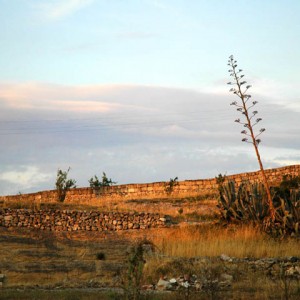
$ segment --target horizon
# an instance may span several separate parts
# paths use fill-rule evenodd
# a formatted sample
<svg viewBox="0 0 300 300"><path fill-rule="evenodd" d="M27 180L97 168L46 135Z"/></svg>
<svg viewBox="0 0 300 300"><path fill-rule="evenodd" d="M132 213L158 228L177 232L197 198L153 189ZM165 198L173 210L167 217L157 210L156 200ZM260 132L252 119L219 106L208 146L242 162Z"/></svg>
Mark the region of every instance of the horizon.
<svg viewBox="0 0 300 300"><path fill-rule="evenodd" d="M266 131L262 136L260 151L265 169L300 164L300 141L298 132L300 123L300 99L298 91L298 79L300 75L300 24L299 20L300 2L295 0L238 1L228 0L223 1L139 0L118 1L72 0L42 0L10 1L0 0L1 48L0 65L0 147L0 195L15 194L54 189L57 169L70 170L69 177L77 181L78 186L88 186L88 180L105 172L109 178L121 184L132 182L142 183L167 181L177 176L179 181L213 178L219 174L236 174L257 171L259 167L252 146L242 143L241 127L233 121L240 116L230 104L235 98L229 92L227 58L233 54L251 87L252 98L258 101L257 110Z"/></svg>

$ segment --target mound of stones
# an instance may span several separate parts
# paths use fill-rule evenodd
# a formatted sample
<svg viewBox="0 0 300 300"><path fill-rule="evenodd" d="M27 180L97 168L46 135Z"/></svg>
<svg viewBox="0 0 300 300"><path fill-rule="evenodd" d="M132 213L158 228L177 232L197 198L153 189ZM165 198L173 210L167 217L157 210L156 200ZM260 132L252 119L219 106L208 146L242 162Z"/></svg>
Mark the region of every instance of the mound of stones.
<svg viewBox="0 0 300 300"><path fill-rule="evenodd" d="M201 292L224 291L229 290L231 287L236 275L234 265L243 264L254 271L255 273L259 271L265 273L265 275L274 278L281 278L285 277L286 279L300 281L300 257L272 258L263 258L259 259L251 258L238 258L230 257L224 254L222 254L217 260L221 266L220 271L215 274L209 273L209 268L205 268L205 265L210 265L210 258L199 258L204 264L203 268L207 270L200 276L194 275L181 275L174 277L161 277L155 285L145 285L141 288L144 290L167 291L190 291ZM233 268L230 267L231 264Z"/></svg>
<svg viewBox="0 0 300 300"><path fill-rule="evenodd" d="M113 231L135 229L159 228L169 226L170 220L165 216L161 217L159 214L141 213L102 212L98 211L59 210L55 209L42 210L20 209L7 209L0 209L0 225L8 228L15 227L19 227L34 228L42 230L55 231Z"/></svg>

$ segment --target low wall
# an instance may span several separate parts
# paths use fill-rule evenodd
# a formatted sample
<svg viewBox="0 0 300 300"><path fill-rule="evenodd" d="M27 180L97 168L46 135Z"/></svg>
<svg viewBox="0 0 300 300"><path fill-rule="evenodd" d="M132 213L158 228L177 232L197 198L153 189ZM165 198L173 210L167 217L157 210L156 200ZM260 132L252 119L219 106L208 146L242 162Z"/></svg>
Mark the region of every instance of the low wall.
<svg viewBox="0 0 300 300"><path fill-rule="evenodd" d="M35 228L37 229L51 231L110 231L134 229L143 229L163 227L167 227L168 219L165 217L161 217L157 214L133 213L107 213L96 211L87 212L83 211L55 210L42 210L20 209L0 209L0 225L8 228L17 227Z"/></svg>
<svg viewBox="0 0 300 300"><path fill-rule="evenodd" d="M171 194L167 193L166 189L168 182L159 182L143 184L135 184L117 185L103 189L100 194L96 193L90 188L81 188L71 189L66 196L65 203L78 204L98 205L109 200L118 201L141 199L156 199L172 197L181 198L188 197L209 195L212 196L217 195L217 187L216 178L206 179L179 181L178 185L174 186L173 190ZM34 193L21 195L5 196L0 197L0 202L9 205L9 203L25 203L29 204L52 203L57 202L57 194L55 190L51 190ZM300 176L300 165L293 165L274 169L267 169L266 174L272 187L277 186L281 181L284 175ZM247 180L253 183L261 180L261 175L259 171L225 176L230 180L234 180L238 186L243 180Z"/></svg>

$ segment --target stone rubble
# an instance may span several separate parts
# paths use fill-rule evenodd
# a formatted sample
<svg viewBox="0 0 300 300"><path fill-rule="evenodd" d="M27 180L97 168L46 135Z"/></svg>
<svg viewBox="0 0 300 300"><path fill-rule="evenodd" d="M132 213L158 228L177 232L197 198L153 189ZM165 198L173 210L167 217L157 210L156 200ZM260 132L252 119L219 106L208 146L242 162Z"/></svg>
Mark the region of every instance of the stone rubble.
<svg viewBox="0 0 300 300"><path fill-rule="evenodd" d="M169 278L165 277L161 277L158 281L156 285L144 285L141 289L146 290L168 291L189 290L197 292L204 291L225 291L229 289L234 281L234 271L230 271L229 265L235 266L235 264L242 263L246 264L255 271L264 271L267 275L275 277L285 276L290 279L300 280L300 257L274 258L263 258L259 259L251 258L240 258L230 257L223 253L219 258L225 265L226 272L225 272L213 277L205 274L200 276L200 278L195 275L190 276L186 275L182 275L176 278L172 277ZM194 258L206 264L209 260L205 258Z"/></svg>
<svg viewBox="0 0 300 300"><path fill-rule="evenodd" d="M0 210L0 226L9 228L16 227L23 227L51 231L114 231L134 229L138 229L159 228L168 226L170 222L167 216L162 217L158 214L144 213L132 213L110 212L91 211L63 210L51 209L45 210L15 209L4 208Z"/></svg>

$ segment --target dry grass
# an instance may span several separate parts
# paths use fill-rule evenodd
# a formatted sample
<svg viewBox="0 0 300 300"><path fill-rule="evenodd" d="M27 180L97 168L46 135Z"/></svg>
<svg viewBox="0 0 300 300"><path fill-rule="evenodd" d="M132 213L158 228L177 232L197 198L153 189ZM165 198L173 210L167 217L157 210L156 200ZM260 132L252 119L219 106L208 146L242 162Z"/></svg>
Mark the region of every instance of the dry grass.
<svg viewBox="0 0 300 300"><path fill-rule="evenodd" d="M212 257L224 254L235 257L252 257L256 258L267 257L278 257L299 256L300 241L296 239L276 240L259 231L259 229L252 226L240 226L222 227L210 224L195 226L184 226L170 229L159 236L153 237L152 242L166 255L176 257L188 257L203 256Z"/></svg>
<svg viewBox="0 0 300 300"><path fill-rule="evenodd" d="M60 202L52 203L23 203L23 201L6 203L0 201L0 207L37 209L46 209L50 208L52 209L97 210L115 212L113 211L122 212L142 212L157 213L161 215L169 215L173 217L182 217L182 219L193 219L198 216L208 216L208 218L214 218L217 212L217 200L212 197L202 197L179 198L175 198L171 197L162 199L144 199L120 201L111 199L103 201L100 198L98 205L74 204L65 202L61 203ZM178 213L181 209L182 213Z"/></svg>

